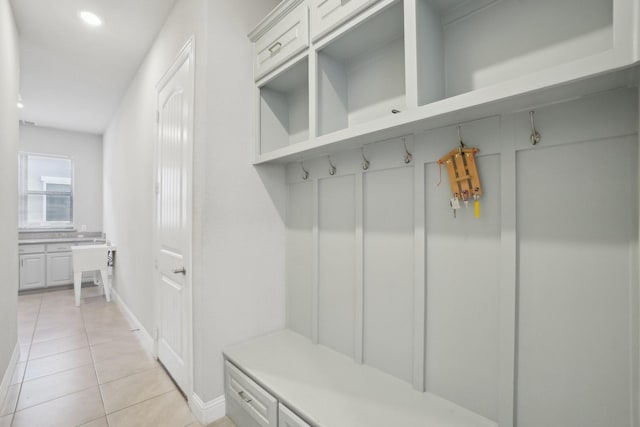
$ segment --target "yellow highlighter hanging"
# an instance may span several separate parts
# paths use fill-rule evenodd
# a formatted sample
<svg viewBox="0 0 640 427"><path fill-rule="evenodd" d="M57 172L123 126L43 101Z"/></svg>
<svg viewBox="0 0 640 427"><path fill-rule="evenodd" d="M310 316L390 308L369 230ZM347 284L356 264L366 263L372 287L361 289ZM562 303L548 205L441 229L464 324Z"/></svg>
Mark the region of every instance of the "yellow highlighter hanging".
<svg viewBox="0 0 640 427"><path fill-rule="evenodd" d="M479 218L480 216L480 205L479 196L475 195L474 196L474 208L475 218Z"/></svg>

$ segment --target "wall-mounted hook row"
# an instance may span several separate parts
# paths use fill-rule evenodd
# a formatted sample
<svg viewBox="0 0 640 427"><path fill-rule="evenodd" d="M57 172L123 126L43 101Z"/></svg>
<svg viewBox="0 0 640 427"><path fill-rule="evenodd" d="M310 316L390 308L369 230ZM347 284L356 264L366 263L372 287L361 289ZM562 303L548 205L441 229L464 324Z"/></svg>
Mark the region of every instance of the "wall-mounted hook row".
<svg viewBox="0 0 640 427"><path fill-rule="evenodd" d="M536 130L534 116L534 111L529 112L531 124L531 131L530 140L533 146L534 145L535 145L541 141L541 137L540 133Z"/></svg>

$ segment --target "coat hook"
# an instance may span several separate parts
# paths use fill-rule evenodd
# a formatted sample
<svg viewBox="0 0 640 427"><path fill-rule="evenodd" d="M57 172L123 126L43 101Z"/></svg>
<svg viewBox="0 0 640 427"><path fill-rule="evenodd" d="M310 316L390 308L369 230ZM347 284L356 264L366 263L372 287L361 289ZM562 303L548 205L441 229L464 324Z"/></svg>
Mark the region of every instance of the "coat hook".
<svg viewBox="0 0 640 427"><path fill-rule="evenodd" d="M534 111L530 111L529 114L530 114L531 128L532 134L531 132L530 139L532 145L535 145L541 141L541 137L540 133L536 130L535 126L534 115Z"/></svg>
<svg viewBox="0 0 640 427"><path fill-rule="evenodd" d="M307 180L309 177L309 172L304 168L304 164L302 160L301 163L301 168L303 172L302 177L303 180Z"/></svg>
<svg viewBox="0 0 640 427"><path fill-rule="evenodd" d="M412 159L412 154L408 151L405 137L403 137L403 141L405 153L404 161L406 165L407 164L411 163Z"/></svg>
<svg viewBox="0 0 640 427"><path fill-rule="evenodd" d="M459 152L462 153L462 150L465 146L461 134L461 125L458 125L457 128L459 144Z"/></svg>
<svg viewBox="0 0 640 427"><path fill-rule="evenodd" d="M363 170L367 170L369 169L370 163L366 157L365 158L364 149L363 147L361 150L362 160L363 158L362 164L362 168Z"/></svg>
<svg viewBox="0 0 640 427"><path fill-rule="evenodd" d="M329 174L332 176L335 175L336 171L336 167L332 164L330 156L328 156L328 161L330 166L329 170Z"/></svg>

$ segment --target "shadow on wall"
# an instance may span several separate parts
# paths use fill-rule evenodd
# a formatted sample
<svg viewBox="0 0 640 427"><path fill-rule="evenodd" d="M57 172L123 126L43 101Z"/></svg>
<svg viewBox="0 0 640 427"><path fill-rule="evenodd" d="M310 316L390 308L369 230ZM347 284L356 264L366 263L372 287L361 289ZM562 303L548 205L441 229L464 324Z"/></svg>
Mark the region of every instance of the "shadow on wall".
<svg viewBox="0 0 640 427"><path fill-rule="evenodd" d="M285 183L285 166L277 164L278 165L256 165L255 169L269 196L277 210L281 220L284 224L286 220L286 191L282 190Z"/></svg>

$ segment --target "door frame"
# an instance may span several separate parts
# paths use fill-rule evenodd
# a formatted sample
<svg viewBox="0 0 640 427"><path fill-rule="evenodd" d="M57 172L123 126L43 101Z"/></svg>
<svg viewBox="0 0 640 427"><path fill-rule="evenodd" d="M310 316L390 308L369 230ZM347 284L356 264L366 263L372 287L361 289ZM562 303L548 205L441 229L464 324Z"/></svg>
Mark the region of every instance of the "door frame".
<svg viewBox="0 0 640 427"><path fill-rule="evenodd" d="M195 94L195 39L192 34L187 40L155 87L155 125L153 181L154 185L153 232L152 247L154 263L152 267L154 312L153 349L154 358L158 359L159 354L158 343L160 328L160 309L158 288L159 276L159 271L157 267L157 251L159 244L159 225L157 220L159 187L158 175L159 171L159 118L160 102L159 95L161 90L176 73L185 61L189 59L189 82L186 89L190 91L190 113L187 120L188 135L186 139L188 160L186 164L186 185L187 203L184 257L187 273L185 277L185 288L187 304L186 309L186 341L187 353L184 358L187 371L187 383L183 391L189 402L193 395L194 382L193 331L193 261L192 251L193 243L193 152L194 130Z"/></svg>

